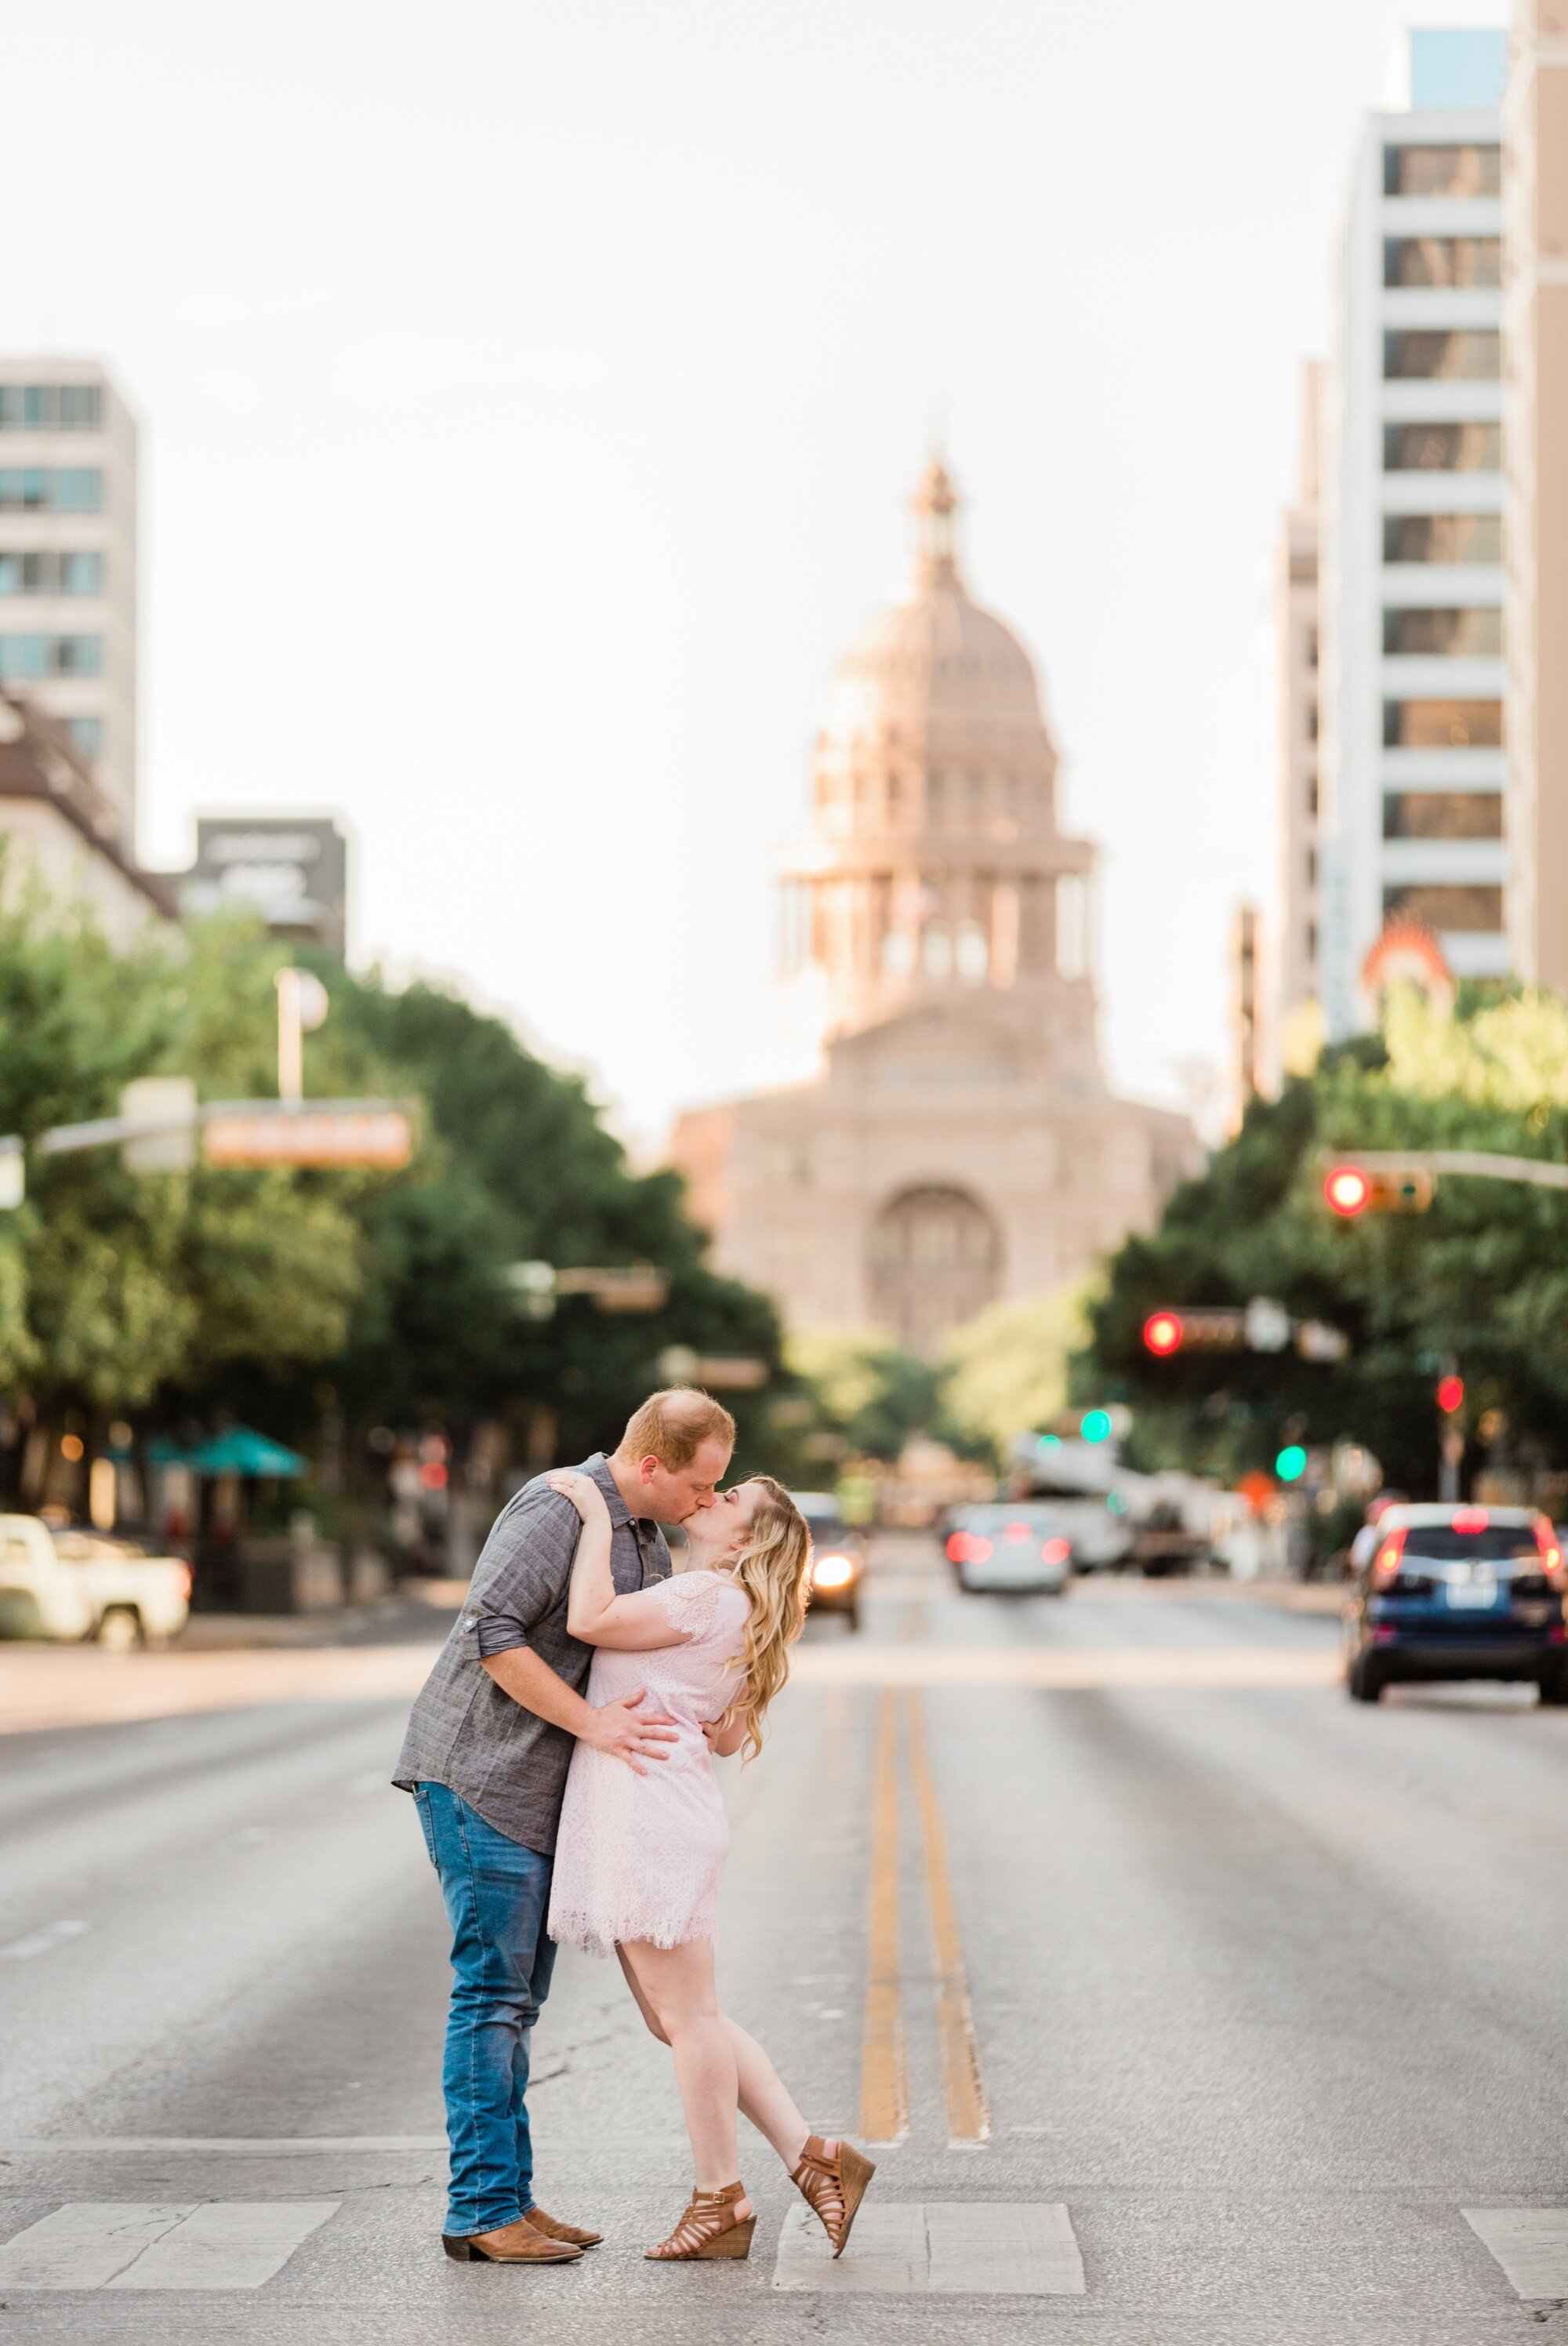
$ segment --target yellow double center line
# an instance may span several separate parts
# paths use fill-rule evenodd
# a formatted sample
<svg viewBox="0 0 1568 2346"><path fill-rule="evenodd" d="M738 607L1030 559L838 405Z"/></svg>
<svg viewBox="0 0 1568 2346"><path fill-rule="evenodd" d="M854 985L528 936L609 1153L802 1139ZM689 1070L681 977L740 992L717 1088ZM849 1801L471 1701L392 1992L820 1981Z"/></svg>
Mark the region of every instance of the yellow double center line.
<svg viewBox="0 0 1568 2346"><path fill-rule="evenodd" d="M863 2036L860 2133L867 2140L895 2143L908 2133L910 2110L901 1912L899 1724L901 1708L905 1713L910 1775L919 1828L935 1965L935 2001L948 2137L954 2147L976 2147L990 2138L990 2116L947 1858L945 1829L928 1756L922 1697L918 1690L886 1690L881 1696L874 1760L867 1985Z"/></svg>

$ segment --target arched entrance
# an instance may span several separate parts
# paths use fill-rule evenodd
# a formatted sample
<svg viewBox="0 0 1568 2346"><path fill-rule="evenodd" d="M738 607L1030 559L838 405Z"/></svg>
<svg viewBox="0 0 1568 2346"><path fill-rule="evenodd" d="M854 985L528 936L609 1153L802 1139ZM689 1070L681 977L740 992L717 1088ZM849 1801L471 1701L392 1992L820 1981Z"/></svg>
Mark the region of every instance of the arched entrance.
<svg viewBox="0 0 1568 2346"><path fill-rule="evenodd" d="M932 1352L946 1333L995 1300L1001 1290L1003 1261L1002 1234L992 1215L970 1193L956 1188L932 1184L910 1188L897 1195L880 1213L871 1233L870 1285L873 1316L914 1351Z"/></svg>

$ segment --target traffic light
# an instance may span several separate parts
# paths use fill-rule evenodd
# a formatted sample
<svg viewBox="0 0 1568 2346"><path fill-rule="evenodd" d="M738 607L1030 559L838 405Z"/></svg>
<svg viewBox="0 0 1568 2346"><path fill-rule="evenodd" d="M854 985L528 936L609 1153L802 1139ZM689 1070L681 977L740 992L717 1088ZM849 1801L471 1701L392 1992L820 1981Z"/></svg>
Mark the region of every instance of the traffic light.
<svg viewBox="0 0 1568 2346"><path fill-rule="evenodd" d="M1109 1441L1114 1430L1111 1415L1104 1408L1095 1408L1084 1413L1079 1429L1080 1436L1087 1443L1097 1444Z"/></svg>
<svg viewBox="0 0 1568 2346"><path fill-rule="evenodd" d="M1143 1339L1145 1349L1157 1358L1167 1358L1181 1351L1244 1351L1247 1344L1247 1311L1236 1307L1207 1306L1163 1309L1152 1314L1144 1323Z"/></svg>
<svg viewBox="0 0 1568 2346"><path fill-rule="evenodd" d="M1423 1212L1431 1207L1433 1192L1432 1176L1420 1168L1407 1171L1369 1170L1350 1161L1335 1166L1324 1180L1324 1197L1332 1212L1345 1219L1352 1219L1366 1211Z"/></svg>
<svg viewBox="0 0 1568 2346"><path fill-rule="evenodd" d="M1281 1482L1288 1484L1299 1480L1305 1473L1308 1463L1307 1451L1299 1444L1293 1443L1281 1448L1275 1460L1275 1474Z"/></svg>
<svg viewBox="0 0 1568 2346"><path fill-rule="evenodd" d="M1465 1390L1462 1379L1457 1374L1451 1373L1443 1376L1439 1382L1436 1397L1440 1410L1451 1417L1462 1407Z"/></svg>

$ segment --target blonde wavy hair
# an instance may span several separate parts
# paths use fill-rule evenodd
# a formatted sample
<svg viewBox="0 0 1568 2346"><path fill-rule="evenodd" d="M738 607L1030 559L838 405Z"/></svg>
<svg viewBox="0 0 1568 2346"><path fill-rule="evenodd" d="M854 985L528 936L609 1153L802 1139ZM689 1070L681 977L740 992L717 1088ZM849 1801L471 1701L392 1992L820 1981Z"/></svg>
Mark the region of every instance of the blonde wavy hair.
<svg viewBox="0 0 1568 2346"><path fill-rule="evenodd" d="M788 1647L800 1635L806 1611L806 1576L811 1550L808 1524L784 1487L770 1475L758 1474L746 1478L761 1489L743 1548L729 1570L749 1596L752 1605L743 1651L734 1666L743 1673L740 1686L719 1723L721 1729L744 1716L747 1729L743 1760L748 1763L761 1750L761 1726L768 1707L789 1676Z"/></svg>

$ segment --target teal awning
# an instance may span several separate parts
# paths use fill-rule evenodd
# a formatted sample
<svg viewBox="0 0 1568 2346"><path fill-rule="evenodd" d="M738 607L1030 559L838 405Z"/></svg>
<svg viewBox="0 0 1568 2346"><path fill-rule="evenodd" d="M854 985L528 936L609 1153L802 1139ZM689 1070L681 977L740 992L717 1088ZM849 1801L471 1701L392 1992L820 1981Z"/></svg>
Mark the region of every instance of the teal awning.
<svg viewBox="0 0 1568 2346"><path fill-rule="evenodd" d="M307 1459L250 1429L235 1425L207 1441L189 1453L186 1462L197 1474L298 1478L311 1472Z"/></svg>

